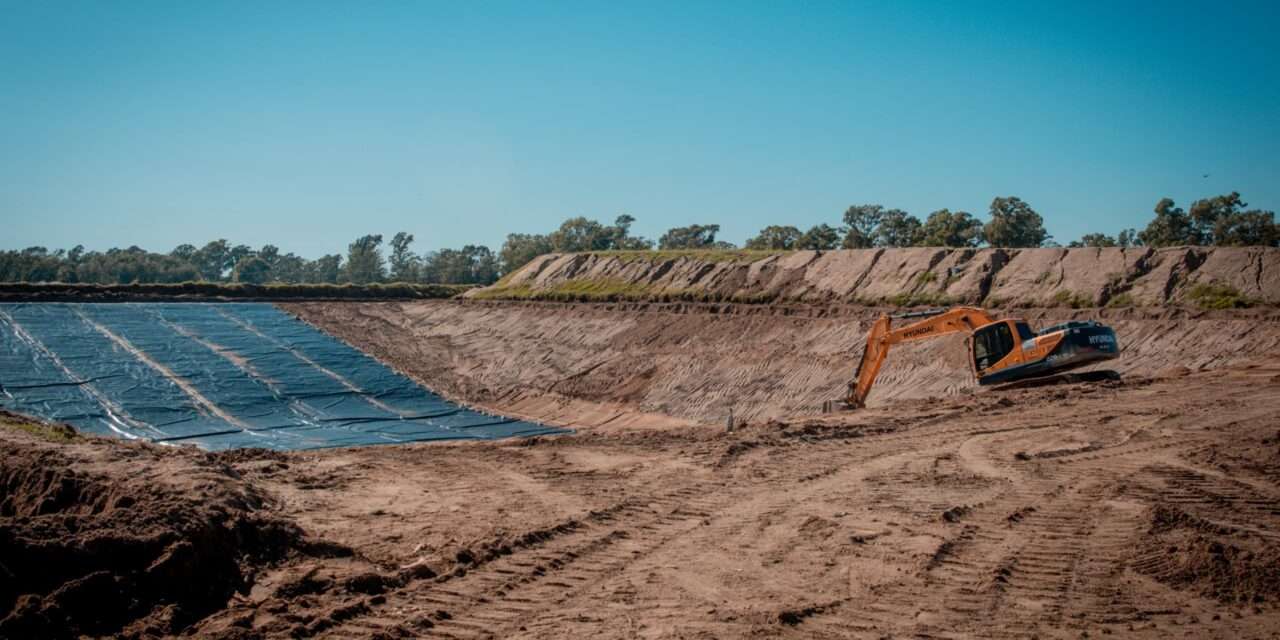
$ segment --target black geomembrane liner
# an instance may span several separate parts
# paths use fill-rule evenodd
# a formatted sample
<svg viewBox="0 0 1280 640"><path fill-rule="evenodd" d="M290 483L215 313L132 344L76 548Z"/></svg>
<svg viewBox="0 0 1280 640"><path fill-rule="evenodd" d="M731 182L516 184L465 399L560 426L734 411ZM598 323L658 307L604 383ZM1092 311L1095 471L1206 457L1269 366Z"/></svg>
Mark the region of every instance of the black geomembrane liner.
<svg viewBox="0 0 1280 640"><path fill-rule="evenodd" d="M18 303L0 305L0 407L70 424L86 432L162 442L192 443L211 450L250 447L302 449L456 439L483 439L563 433L567 430L482 413L451 403L355 349L265 303L128 303L122 304Z"/></svg>

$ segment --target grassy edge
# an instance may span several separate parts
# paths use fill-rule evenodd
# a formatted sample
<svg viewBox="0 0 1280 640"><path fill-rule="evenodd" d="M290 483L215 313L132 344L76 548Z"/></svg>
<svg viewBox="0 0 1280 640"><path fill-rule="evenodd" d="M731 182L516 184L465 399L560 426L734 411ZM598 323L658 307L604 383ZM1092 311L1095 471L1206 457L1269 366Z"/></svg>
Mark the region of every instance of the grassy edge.
<svg viewBox="0 0 1280 640"><path fill-rule="evenodd" d="M63 424L49 423L6 412L2 412L0 416L0 428L8 430L24 432L46 441L63 443L75 441L81 436L71 427Z"/></svg>

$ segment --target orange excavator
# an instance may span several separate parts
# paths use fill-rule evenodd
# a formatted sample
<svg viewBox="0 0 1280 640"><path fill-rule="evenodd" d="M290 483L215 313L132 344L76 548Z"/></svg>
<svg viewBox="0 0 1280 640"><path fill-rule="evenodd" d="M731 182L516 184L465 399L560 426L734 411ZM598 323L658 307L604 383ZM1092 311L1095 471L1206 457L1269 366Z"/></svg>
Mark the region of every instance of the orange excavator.
<svg viewBox="0 0 1280 640"><path fill-rule="evenodd" d="M891 346L901 343L928 339L959 332L965 332L971 370L980 385L1002 384L1031 379L1051 377L1066 371L1119 356L1119 345L1112 329L1093 321L1074 321L1055 325L1038 332L1033 331L1025 320L1013 318L997 320L980 308L958 307L947 310L931 310L892 316L882 315L873 325L845 402L851 408L862 408ZM891 327L894 319L926 318L897 328ZM1101 377L1116 377L1115 372L1107 371Z"/></svg>

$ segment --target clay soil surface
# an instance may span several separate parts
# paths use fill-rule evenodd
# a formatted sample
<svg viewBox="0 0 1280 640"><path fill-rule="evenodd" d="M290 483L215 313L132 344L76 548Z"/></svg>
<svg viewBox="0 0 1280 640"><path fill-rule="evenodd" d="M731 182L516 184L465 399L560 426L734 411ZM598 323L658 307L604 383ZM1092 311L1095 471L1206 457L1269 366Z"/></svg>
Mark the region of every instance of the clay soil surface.
<svg viewBox="0 0 1280 640"><path fill-rule="evenodd" d="M955 369L942 345L907 357L879 405L856 413L814 415L810 398L837 389L848 355L833 351L800 374L786 371L791 362L858 338L830 317L746 313L660 316L667 332L646 329L652 309L560 313L557 308L417 303L410 305L301 305L289 308L341 336L455 397L567 421L578 411L588 423L574 435L504 442L376 447L282 454L252 451L211 454L8 427L0 430L0 573L0 636L106 635L265 638L885 638L1276 637L1280 624L1280 366L1274 356L1274 320L1244 317L1214 334L1214 317L1125 317L1134 356L1159 371L1126 371L1124 381L976 392L961 383L935 384L925 398L906 393L921 366ZM584 352L565 350L593 331L632 352L630 377L621 363L567 367ZM504 324L564 339L486 344L476 336ZM700 370L707 337L728 343L736 330L742 355ZM744 423L727 433L723 417L735 384L745 396ZM431 319L471 311L493 317L445 330ZM1175 363L1197 342L1216 353ZM754 360L770 360L782 377L768 381ZM751 352L747 328L774 351ZM1163 342L1156 328L1167 325L1183 332ZM503 373L540 362L543 372Z"/></svg>

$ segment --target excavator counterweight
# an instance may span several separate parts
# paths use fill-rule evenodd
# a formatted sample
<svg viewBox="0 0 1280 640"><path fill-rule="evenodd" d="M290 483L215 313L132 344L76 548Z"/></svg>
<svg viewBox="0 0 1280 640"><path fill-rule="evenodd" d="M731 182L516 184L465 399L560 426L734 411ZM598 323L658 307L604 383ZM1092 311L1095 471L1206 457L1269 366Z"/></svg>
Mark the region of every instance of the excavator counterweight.
<svg viewBox="0 0 1280 640"><path fill-rule="evenodd" d="M1119 346L1112 329L1093 321L1077 321L1056 325L1037 333L1022 319L995 319L982 309L971 307L958 307L947 310L933 310L893 316L883 315L874 322L868 334L866 346L850 384L846 404L853 408L863 408L890 348L899 343L929 339L955 333L966 333L972 372L980 385L999 384L1054 375L1071 369L1119 357ZM893 319L924 318L897 328L893 328Z"/></svg>

